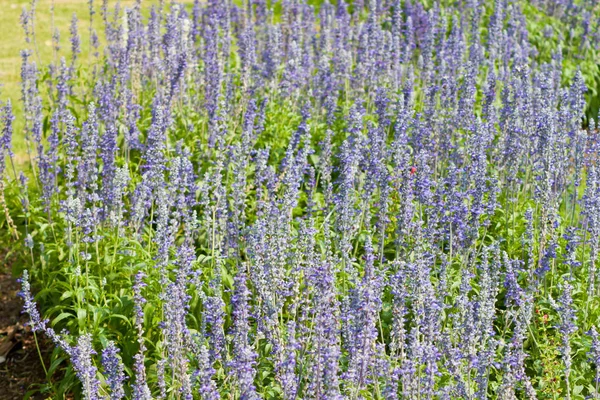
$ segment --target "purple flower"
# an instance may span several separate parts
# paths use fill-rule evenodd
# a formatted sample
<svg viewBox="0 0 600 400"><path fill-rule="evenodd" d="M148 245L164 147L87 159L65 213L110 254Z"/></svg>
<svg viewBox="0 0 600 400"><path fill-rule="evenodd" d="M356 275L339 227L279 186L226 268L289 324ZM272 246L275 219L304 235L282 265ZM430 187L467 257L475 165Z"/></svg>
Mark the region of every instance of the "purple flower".
<svg viewBox="0 0 600 400"><path fill-rule="evenodd" d="M125 382L126 378L122 361L118 355L119 350L111 340L102 352L102 363L107 383L110 389L110 396L111 400L117 400L122 399L126 395L122 384Z"/></svg>
<svg viewBox="0 0 600 400"><path fill-rule="evenodd" d="M12 104L9 98L6 103L0 110L0 123L2 127L0 138L0 157L4 160L4 156L13 157L12 146L13 122L15 119L12 109ZM0 175L4 175L1 172Z"/></svg>
<svg viewBox="0 0 600 400"><path fill-rule="evenodd" d="M560 321L558 328L561 334L561 342L560 350L565 368L565 382L566 380L568 390L566 395L569 400L570 396L570 378L572 363L571 348L571 338L578 330L576 312L573 302L572 293L573 288L568 279L566 280L558 286L562 290L557 303L551 298L550 299L551 303L558 313Z"/></svg>
<svg viewBox="0 0 600 400"><path fill-rule="evenodd" d="M589 354L590 361L594 364L596 372L595 377L595 383L597 388L600 383L600 341L598 333L594 325L588 333L588 334L592 339L592 343Z"/></svg>
<svg viewBox="0 0 600 400"><path fill-rule="evenodd" d="M82 384L84 397L87 400L100 400L101 398L99 391L100 383L97 377L97 368L93 365L92 356L96 354L92 346L92 339L90 334L84 334L78 337L77 345L71 349L70 353L71 359L75 372Z"/></svg>
<svg viewBox="0 0 600 400"><path fill-rule="evenodd" d="M144 305L147 301L142 294L142 289L148 285L143 280L146 276L141 270L135 276L135 282L133 286L134 298L134 307L135 325L137 332L137 341L139 345L139 351L134 357L134 364L135 380L132 386L134 398L144 400L150 400L152 396L147 382L146 371L144 360L144 354L146 350L143 325L144 323Z"/></svg>
<svg viewBox="0 0 600 400"><path fill-rule="evenodd" d="M81 47L80 38L78 32L78 25L77 27L78 22L76 14L73 14L71 21L70 29L71 39L70 37L71 43L71 50L72 54L71 63L71 75L76 71L73 71L76 65L78 55L81 53Z"/></svg>
<svg viewBox="0 0 600 400"><path fill-rule="evenodd" d="M345 375L353 390L360 391L368 384L369 368L375 361L375 344L379 333L377 323L382 304L381 299L382 281L375 268L375 257L370 239L368 235L365 245L365 257L364 274L356 289L352 291L346 307L346 313L343 317L342 332L349 355L349 363L348 370Z"/></svg>
<svg viewBox="0 0 600 400"><path fill-rule="evenodd" d="M30 325L33 331L39 331L43 329L47 323L47 320L42 320L38 310L35 302L31 293L31 289L29 279L29 274L27 270L24 270L21 280L21 290L18 295L24 300L23 312L28 314L30 319Z"/></svg>
<svg viewBox="0 0 600 400"><path fill-rule="evenodd" d="M233 307L232 317L233 319L232 336L233 358L228 366L231 370L236 380L236 385L240 393L240 398L250 400L259 399L254 383L256 373L255 368L257 355L250 343L250 317L249 302L251 293L246 286L246 275L242 272L238 272L235 278L235 291L231 299Z"/></svg>

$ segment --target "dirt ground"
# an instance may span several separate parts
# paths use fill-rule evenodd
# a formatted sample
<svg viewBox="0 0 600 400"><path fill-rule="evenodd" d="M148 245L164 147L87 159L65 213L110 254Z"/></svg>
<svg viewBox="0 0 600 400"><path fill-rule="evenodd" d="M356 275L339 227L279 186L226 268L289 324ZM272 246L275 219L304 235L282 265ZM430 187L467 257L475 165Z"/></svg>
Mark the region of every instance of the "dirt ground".
<svg viewBox="0 0 600 400"><path fill-rule="evenodd" d="M0 400L12 400L23 399L26 394L33 389L35 393L28 398L37 399L43 399L47 397L39 393L39 389L48 382L37 351L33 334L27 325L27 316L21 313L23 303L18 295L20 284L12 277L4 257L0 257ZM43 337L38 336L40 347L46 366L50 366L50 356L53 350L53 345Z"/></svg>

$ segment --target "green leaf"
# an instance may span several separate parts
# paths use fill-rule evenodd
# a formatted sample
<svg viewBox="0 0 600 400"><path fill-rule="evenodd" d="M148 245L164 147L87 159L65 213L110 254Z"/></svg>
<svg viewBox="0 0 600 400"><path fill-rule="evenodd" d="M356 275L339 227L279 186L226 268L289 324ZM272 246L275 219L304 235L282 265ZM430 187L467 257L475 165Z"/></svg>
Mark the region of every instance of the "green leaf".
<svg viewBox="0 0 600 400"><path fill-rule="evenodd" d="M55 326L61 321L68 318L73 317L73 314L72 314L68 312L63 312L51 321L53 322L51 323L53 327Z"/></svg>
<svg viewBox="0 0 600 400"><path fill-rule="evenodd" d="M65 292L61 295L60 300L64 300L68 298L72 297L73 293L72 291L67 291Z"/></svg>
<svg viewBox="0 0 600 400"><path fill-rule="evenodd" d="M48 375L53 375L54 373L61 364L65 361L66 361L66 357L57 357L59 358L54 358L50 365L50 366L48 369Z"/></svg>
<svg viewBox="0 0 600 400"><path fill-rule="evenodd" d="M87 318L87 310L80 308L81 309L77 309L77 317L80 329L82 329L86 326L87 322L86 320Z"/></svg>

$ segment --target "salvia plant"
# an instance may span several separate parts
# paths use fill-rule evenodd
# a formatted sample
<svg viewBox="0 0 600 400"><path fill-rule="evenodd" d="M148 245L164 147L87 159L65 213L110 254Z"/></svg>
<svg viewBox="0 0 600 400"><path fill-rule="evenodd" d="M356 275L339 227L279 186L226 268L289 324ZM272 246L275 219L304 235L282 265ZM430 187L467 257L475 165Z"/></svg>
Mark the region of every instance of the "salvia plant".
<svg viewBox="0 0 600 400"><path fill-rule="evenodd" d="M16 271L22 275L22 297L36 340L45 337L56 345L44 390L49 396L94 399L600 399L600 266L600 144L593 113L597 112L600 5L597 1L496 0L424 1L413 0L321 1L215 0L142 6L139 0L127 7L90 4L89 24L74 17L67 31L71 46L60 49L58 32L53 35L54 62L44 67L36 56L35 1L21 14L27 47L22 52L20 111L16 116L10 101L0 103L0 196L2 241L17 258ZM18 163L11 144L14 139L25 144ZM81 48L89 45L87 62ZM99 20L105 32L95 32Z"/></svg>

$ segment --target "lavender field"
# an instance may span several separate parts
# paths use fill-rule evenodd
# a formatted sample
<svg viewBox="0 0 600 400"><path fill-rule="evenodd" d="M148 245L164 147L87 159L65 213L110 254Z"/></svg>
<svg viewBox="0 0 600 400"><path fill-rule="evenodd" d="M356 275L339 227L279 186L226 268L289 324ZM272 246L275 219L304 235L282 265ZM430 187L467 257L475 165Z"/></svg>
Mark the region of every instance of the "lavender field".
<svg viewBox="0 0 600 400"><path fill-rule="evenodd" d="M52 38L36 37L35 0L20 15L27 48L22 49L19 104L4 96L0 106L0 252L20 281L24 310L37 343L47 339L55 345L50 362L42 360L47 382L22 394L51 399L417 399L600 399L600 133L595 125L600 105L600 1L596 0L323 0L210 0L184 4L137 1L126 6L89 3L89 12L58 28ZM41 63L36 48L45 39L52 40L53 62ZM10 143L24 143L19 154Z"/></svg>

